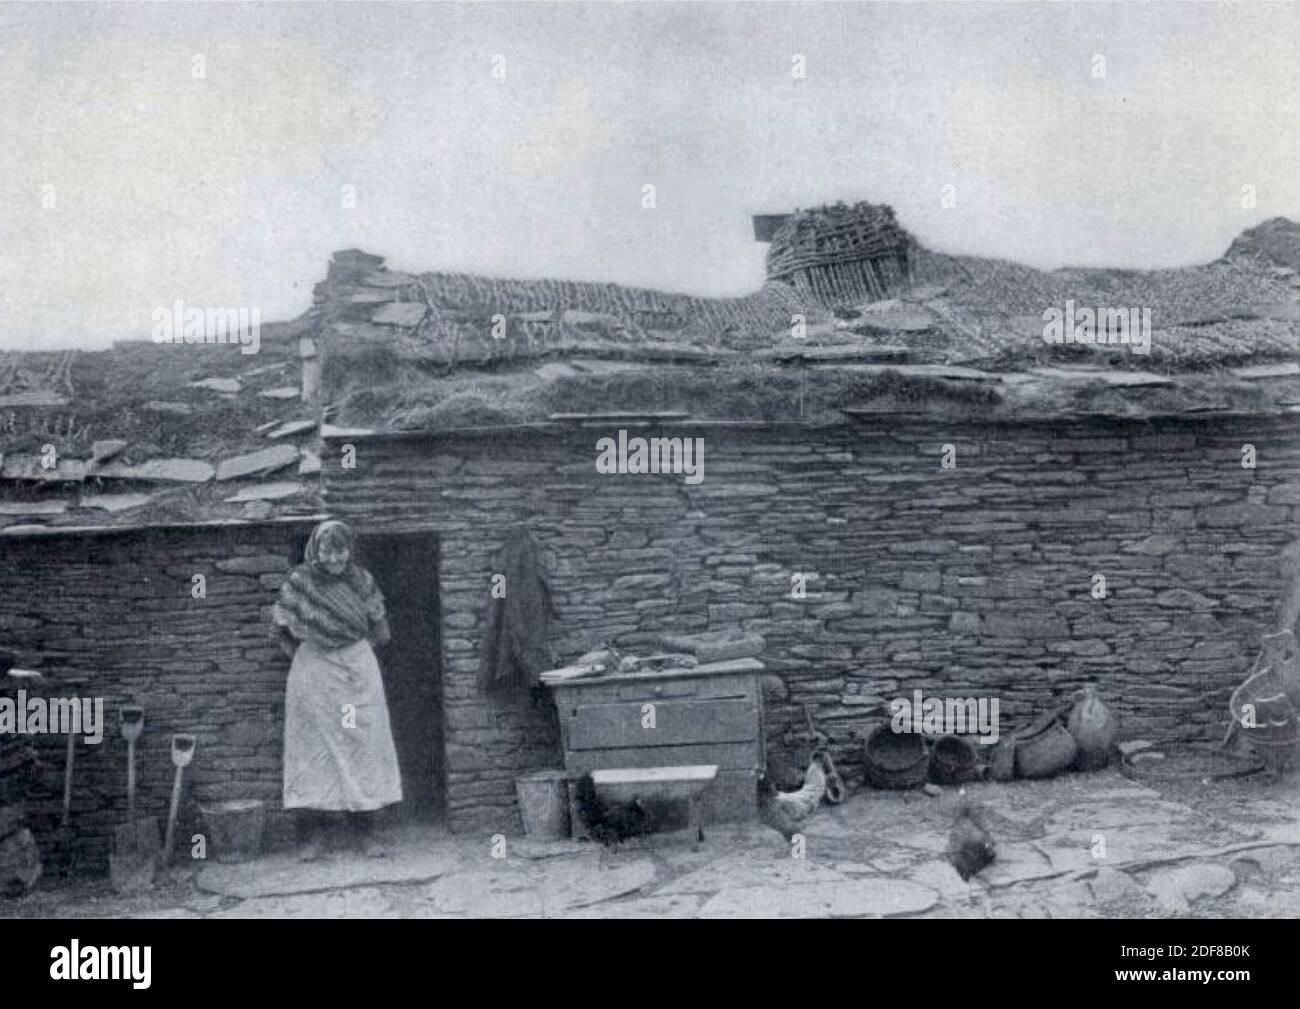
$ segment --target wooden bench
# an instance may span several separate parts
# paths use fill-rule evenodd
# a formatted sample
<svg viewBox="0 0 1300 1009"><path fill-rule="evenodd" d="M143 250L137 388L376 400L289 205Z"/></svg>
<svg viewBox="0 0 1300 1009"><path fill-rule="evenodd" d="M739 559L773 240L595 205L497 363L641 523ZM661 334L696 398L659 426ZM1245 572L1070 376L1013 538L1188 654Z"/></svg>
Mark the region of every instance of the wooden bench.
<svg viewBox="0 0 1300 1009"><path fill-rule="evenodd" d="M695 828L697 843L704 840L700 799L702 794L718 777L718 765L693 765L603 769L593 770L590 775L597 794L603 802L626 804L638 799L643 802L656 800L685 801L689 803L691 825Z"/></svg>

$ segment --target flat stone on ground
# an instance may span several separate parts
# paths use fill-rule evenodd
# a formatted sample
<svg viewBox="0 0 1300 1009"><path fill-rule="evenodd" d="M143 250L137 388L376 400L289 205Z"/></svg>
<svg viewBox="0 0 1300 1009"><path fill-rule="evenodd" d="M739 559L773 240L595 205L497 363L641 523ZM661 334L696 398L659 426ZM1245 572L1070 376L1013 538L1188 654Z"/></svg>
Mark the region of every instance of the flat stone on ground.
<svg viewBox="0 0 1300 1009"><path fill-rule="evenodd" d="M754 852L747 851L720 858L696 870L686 873L661 889L659 893L710 893L733 888L749 888L765 885L799 888L820 883L834 884L848 881L846 877L809 859L794 859L783 839L774 832L770 832L772 840L770 848Z"/></svg>
<svg viewBox="0 0 1300 1009"><path fill-rule="evenodd" d="M436 881L426 889L426 897L436 912L482 917L552 916L572 909L600 903L637 892L651 884L655 877L654 864L647 858L607 867L602 865L598 853L590 856L548 860L544 872L533 862L503 860L491 869L473 869L452 874Z"/></svg>
<svg viewBox="0 0 1300 1009"><path fill-rule="evenodd" d="M1155 871L1147 881L1147 888L1162 906L1169 910L1186 910L1194 902L1203 898L1221 896L1235 885L1236 877L1227 866L1202 862Z"/></svg>
<svg viewBox="0 0 1300 1009"><path fill-rule="evenodd" d="M293 919L320 918L368 918L385 917L392 904L374 886L353 889L328 892L252 898L226 909L213 913L209 917L225 919L258 918Z"/></svg>
<svg viewBox="0 0 1300 1009"><path fill-rule="evenodd" d="M237 863L209 862L198 874L197 885L202 890L224 896L246 899L323 891L355 886L432 880L454 870L461 864L459 850L446 842L430 846L401 846L384 859L367 859L352 857L327 858L311 863L302 863L291 853L273 855L249 862Z"/></svg>
<svg viewBox="0 0 1300 1009"><path fill-rule="evenodd" d="M1092 898L1097 902L1103 904L1130 898L1141 889L1131 876L1124 872L1108 866L1103 866L1098 871L1095 877L1087 882Z"/></svg>
<svg viewBox="0 0 1300 1009"><path fill-rule="evenodd" d="M835 882L805 883L795 886L757 886L729 889L709 899L700 910L700 916L706 918L810 918L879 917L923 913L935 905L941 896L934 889L906 880L865 879Z"/></svg>
<svg viewBox="0 0 1300 1009"><path fill-rule="evenodd" d="M574 919L636 919L691 918L697 915L701 901L697 895L681 895L641 897L572 909L559 917Z"/></svg>

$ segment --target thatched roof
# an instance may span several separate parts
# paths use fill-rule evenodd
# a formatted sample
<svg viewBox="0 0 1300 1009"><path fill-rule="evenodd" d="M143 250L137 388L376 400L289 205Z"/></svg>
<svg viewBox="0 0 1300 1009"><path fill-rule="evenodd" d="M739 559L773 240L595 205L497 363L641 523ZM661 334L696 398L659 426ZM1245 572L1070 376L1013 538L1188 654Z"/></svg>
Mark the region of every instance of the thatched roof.
<svg viewBox="0 0 1300 1009"><path fill-rule="evenodd" d="M1013 419L1091 414L1121 417L1287 412L1300 403L1300 224L1279 217L1242 234L1220 260L1201 266L1153 271L1069 269L1046 272L1010 262L948 255L910 245L910 281L893 298L833 310L776 280L746 298L710 299L602 284L512 280L446 273L411 274L386 270L381 258L352 250L337 255L317 292L322 346L327 347L326 385L335 424L361 430L440 430L541 422L558 415L622 411L687 414L694 420L841 422L860 412L906 412ZM1045 312L1132 308L1150 314L1150 353L1119 345L1052 345L1044 341Z"/></svg>

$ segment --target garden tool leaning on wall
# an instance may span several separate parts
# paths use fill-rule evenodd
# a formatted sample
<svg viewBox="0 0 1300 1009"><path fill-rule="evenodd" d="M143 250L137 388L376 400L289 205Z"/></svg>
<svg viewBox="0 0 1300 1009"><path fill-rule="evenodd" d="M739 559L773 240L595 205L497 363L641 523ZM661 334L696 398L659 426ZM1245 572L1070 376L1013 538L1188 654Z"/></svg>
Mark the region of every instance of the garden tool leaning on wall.
<svg viewBox="0 0 1300 1009"><path fill-rule="evenodd" d="M128 779L128 822L114 829L113 850L110 856L110 875L113 887L120 893L138 892L152 886L159 853L159 829L156 817L136 817L136 769L135 748L144 728L144 709L138 706L126 705L119 710L121 734L127 743Z"/></svg>
<svg viewBox="0 0 1300 1009"><path fill-rule="evenodd" d="M195 736L190 734L176 734L172 736L171 757L175 770L161 864L165 867L169 865L172 857L182 789L184 768L190 764L193 759L196 741Z"/></svg>

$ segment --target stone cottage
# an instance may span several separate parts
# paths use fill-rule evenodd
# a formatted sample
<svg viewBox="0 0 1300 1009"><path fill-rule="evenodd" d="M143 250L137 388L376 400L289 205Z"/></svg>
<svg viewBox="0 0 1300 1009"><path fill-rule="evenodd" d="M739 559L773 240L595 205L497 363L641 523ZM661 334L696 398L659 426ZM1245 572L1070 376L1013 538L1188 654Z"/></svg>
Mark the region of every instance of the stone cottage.
<svg viewBox="0 0 1300 1009"><path fill-rule="evenodd" d="M310 312L262 342L294 376L295 401L260 397L276 385L237 357L178 365L171 391L144 387L137 396L223 417L223 425L150 422L122 435L127 462L98 461L88 443L75 479L52 481L27 462L5 473L0 509L0 642L19 664L83 676L113 704L135 699L147 708L145 800L161 809L167 792L166 733L195 731L194 796L277 798L284 661L266 642L265 609L312 521L326 513L352 522L393 609L394 646L383 662L413 818L444 818L452 830L516 830L515 777L560 763L555 712L545 702L480 694L477 662L497 552L516 528L527 527L540 545L556 608L551 647L558 664L601 645L652 653L666 633L740 628L764 634L768 767L783 778L808 704L847 774L858 766L859 740L899 695L998 696L1005 733L1090 681L1121 712L1130 735L1207 741L1223 735L1228 693L1247 674L1261 636L1286 619L1283 550L1297 538L1300 502L1300 226L1278 219L1243 234L1216 263L1165 271L1035 270L1014 264L943 255L909 242L906 272L883 276L885 298L850 304L835 289L798 290L774 276L750 298L705 299L606 285L397 271L355 249L335 255ZM675 472L598 472L598 440L625 437L699 439L704 477L694 484ZM123 811L121 745L91 757L73 807L93 855ZM1043 339L1051 309L1101 320L1117 309L1149 310L1150 352L1079 329L1073 343ZM185 486L146 482L184 458L202 463ZM296 452L291 463L249 459L286 439ZM95 497L110 493L136 504L89 515ZM191 598L193 574L207 573L207 599ZM83 353L71 370L111 371ZM32 405L18 424L44 436ZM144 403L117 411L119 423L144 414ZM135 444L164 429L176 443ZM106 439L114 417L83 438Z"/></svg>

